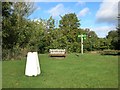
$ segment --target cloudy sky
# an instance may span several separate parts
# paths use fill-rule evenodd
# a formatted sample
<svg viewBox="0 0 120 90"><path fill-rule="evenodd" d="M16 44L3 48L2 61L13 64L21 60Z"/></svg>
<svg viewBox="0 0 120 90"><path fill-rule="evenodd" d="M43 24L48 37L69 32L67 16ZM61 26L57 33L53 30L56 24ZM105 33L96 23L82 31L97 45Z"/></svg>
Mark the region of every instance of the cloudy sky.
<svg viewBox="0 0 120 90"><path fill-rule="evenodd" d="M113 3L113 0L102 0L104 1L94 2L87 1L81 2L83 1L67 2L69 1L65 2L35 2L35 5L37 8L32 15L28 17L31 19L37 19L41 18L44 19L48 19L51 15L56 21L56 26L61 18L60 19L60 15L62 16L68 13L75 13L80 21L81 25L80 27L83 28L89 28L94 31L95 31L98 36L101 37L105 37L108 33L111 30L115 30L115 29L117 25L117 18L116 18L118 14L118 2L116 2L120 0L115 0Z"/></svg>

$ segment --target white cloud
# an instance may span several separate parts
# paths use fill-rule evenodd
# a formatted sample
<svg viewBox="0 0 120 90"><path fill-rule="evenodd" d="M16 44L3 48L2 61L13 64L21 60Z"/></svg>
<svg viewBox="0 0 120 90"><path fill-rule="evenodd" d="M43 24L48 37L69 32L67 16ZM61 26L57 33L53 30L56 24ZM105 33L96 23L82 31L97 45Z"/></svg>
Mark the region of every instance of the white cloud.
<svg viewBox="0 0 120 90"><path fill-rule="evenodd" d="M85 16L88 12L89 14L89 8L85 7L87 8L82 9L78 14L78 17Z"/></svg>
<svg viewBox="0 0 120 90"><path fill-rule="evenodd" d="M63 14L72 12L73 11L67 8L65 8L63 4L59 4L49 10L48 13L49 13L54 17L56 17L60 15L64 15Z"/></svg>
<svg viewBox="0 0 120 90"><path fill-rule="evenodd" d="M63 4L59 4L57 5L48 11L53 17L59 16L60 14L64 12L64 8Z"/></svg>
<svg viewBox="0 0 120 90"><path fill-rule="evenodd" d="M79 1L76 3L77 7L79 5L84 6L86 3L83 1Z"/></svg>
<svg viewBox="0 0 120 90"><path fill-rule="evenodd" d="M36 11L37 10L41 10L41 7L37 7Z"/></svg>
<svg viewBox="0 0 120 90"><path fill-rule="evenodd" d="M42 9L40 8L42 7L35 6L35 11L33 12L36 12Z"/></svg>
<svg viewBox="0 0 120 90"><path fill-rule="evenodd" d="M102 37L102 38L106 36L107 34L108 36L108 32L112 30L116 30L116 27L114 26L98 26L100 27L91 28L91 30L95 31L98 36L98 37Z"/></svg>
<svg viewBox="0 0 120 90"><path fill-rule="evenodd" d="M113 0L103 0L103 2L101 4L99 9L96 14L96 20L97 22L101 22L114 23L117 21L118 9L118 2L117 1L119 0L115 0L117 2L112 2Z"/></svg>

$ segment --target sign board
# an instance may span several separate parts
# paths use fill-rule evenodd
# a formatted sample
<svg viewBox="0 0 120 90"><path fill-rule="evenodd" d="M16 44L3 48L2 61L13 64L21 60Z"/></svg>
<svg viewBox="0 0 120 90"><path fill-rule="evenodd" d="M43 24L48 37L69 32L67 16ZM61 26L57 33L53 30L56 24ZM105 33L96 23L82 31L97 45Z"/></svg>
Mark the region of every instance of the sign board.
<svg viewBox="0 0 120 90"><path fill-rule="evenodd" d="M86 35L83 35L83 39L85 40L86 39Z"/></svg>
<svg viewBox="0 0 120 90"><path fill-rule="evenodd" d="M83 35L78 35L78 37L81 37L82 36L82 38L85 38L85 40L87 35L83 34Z"/></svg>
<svg viewBox="0 0 120 90"><path fill-rule="evenodd" d="M78 35L78 37L81 37L81 35Z"/></svg>
<svg viewBox="0 0 120 90"><path fill-rule="evenodd" d="M82 35L78 35L78 37L81 37L81 52L83 55L83 38L85 40L87 35L85 34L80 34Z"/></svg>

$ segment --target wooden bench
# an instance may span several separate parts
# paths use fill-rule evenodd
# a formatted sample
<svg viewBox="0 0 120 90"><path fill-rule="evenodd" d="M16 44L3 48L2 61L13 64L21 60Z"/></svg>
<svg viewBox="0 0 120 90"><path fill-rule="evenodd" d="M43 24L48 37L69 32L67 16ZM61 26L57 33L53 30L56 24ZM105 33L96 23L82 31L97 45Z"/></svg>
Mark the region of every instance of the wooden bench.
<svg viewBox="0 0 120 90"><path fill-rule="evenodd" d="M66 55L66 50L64 49L49 49L49 56L54 56L65 57Z"/></svg>

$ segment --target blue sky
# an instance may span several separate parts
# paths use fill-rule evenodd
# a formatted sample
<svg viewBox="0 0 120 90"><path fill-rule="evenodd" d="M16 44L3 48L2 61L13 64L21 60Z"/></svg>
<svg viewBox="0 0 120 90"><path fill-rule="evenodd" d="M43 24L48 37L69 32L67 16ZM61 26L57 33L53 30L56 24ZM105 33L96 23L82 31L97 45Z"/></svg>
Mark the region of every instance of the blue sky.
<svg viewBox="0 0 120 90"><path fill-rule="evenodd" d="M56 21L56 22L61 19L60 16L60 15L62 16L68 13L75 13L80 21L81 25L80 27L83 28L89 28L93 31L95 31L99 38L100 37L105 37L110 30L114 30L115 29L117 25L117 21L116 18L118 13L117 8L118 10L117 4L119 3L115 2L108 2L108 0L104 0L104 2L80 2L82 1L76 2L35 2L35 5L37 9L28 17L31 19L35 19L35 20L40 18L44 19L48 19L51 15Z"/></svg>

